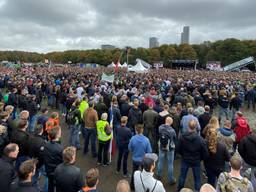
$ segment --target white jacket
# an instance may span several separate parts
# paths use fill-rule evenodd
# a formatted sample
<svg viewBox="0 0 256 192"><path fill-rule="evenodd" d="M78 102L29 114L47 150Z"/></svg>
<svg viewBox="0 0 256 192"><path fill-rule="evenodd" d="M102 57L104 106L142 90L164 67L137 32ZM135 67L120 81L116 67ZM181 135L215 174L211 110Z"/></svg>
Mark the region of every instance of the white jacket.
<svg viewBox="0 0 256 192"><path fill-rule="evenodd" d="M135 192L146 192L147 189L149 189L149 192L165 192L165 190L161 181L156 180L153 176L154 173L148 172L146 172L143 168L143 171L136 171L134 174L134 178ZM144 191L143 185L144 183L145 190ZM154 188L155 185L155 190ZM143 184L141 183L143 182ZM141 181L142 179L142 182Z"/></svg>

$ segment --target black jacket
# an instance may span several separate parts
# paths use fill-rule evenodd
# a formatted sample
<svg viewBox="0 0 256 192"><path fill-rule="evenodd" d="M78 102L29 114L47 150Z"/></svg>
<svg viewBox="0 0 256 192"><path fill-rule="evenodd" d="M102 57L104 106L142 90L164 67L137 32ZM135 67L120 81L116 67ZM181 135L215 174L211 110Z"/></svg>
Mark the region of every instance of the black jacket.
<svg viewBox="0 0 256 192"><path fill-rule="evenodd" d="M256 166L256 134L254 133L251 134L243 138L240 142L238 148L238 150L241 156L246 163L252 166Z"/></svg>
<svg viewBox="0 0 256 192"><path fill-rule="evenodd" d="M119 147L127 148L128 150L128 145L132 136L131 130L130 129L126 127L122 127L120 126L117 130L117 143L118 147Z"/></svg>
<svg viewBox="0 0 256 192"><path fill-rule="evenodd" d="M43 151L43 155L44 159L45 167L47 175L53 175L56 167L63 162L62 157L63 146L57 142L55 141L49 141L45 146Z"/></svg>
<svg viewBox="0 0 256 192"><path fill-rule="evenodd" d="M33 136L32 136L29 142L30 146L30 157L38 159L37 168L39 168L43 165L44 161L43 155L43 151L46 144L46 142L43 137L44 136L39 135L35 135Z"/></svg>
<svg viewBox="0 0 256 192"><path fill-rule="evenodd" d="M177 147L176 148L178 153L180 153L182 157L182 161L183 160L188 163L197 163L201 161L201 160L205 160L208 156L208 152L206 144L203 138L199 136L196 132L190 133L192 132L187 132L183 134L178 141Z"/></svg>
<svg viewBox="0 0 256 192"><path fill-rule="evenodd" d="M138 107L137 109L133 107L129 110L128 120L128 124L129 128L135 128L135 125L139 123L141 124L143 121L142 116L142 112Z"/></svg>
<svg viewBox="0 0 256 192"><path fill-rule="evenodd" d="M15 160L5 156L0 159L0 186L1 192L9 192L10 190L10 185L16 177L16 174L15 169L13 165Z"/></svg>
<svg viewBox="0 0 256 192"><path fill-rule="evenodd" d="M120 108L120 112L122 116L127 116L128 118L129 111L131 107L128 102L123 102L122 104L121 102Z"/></svg>
<svg viewBox="0 0 256 192"><path fill-rule="evenodd" d="M29 141L30 137L29 133L25 132L26 131L17 130L12 132L11 142L14 143L18 144L19 148L19 152L18 156L29 156Z"/></svg>
<svg viewBox="0 0 256 192"><path fill-rule="evenodd" d="M97 111L99 119L100 117L101 119L101 115L104 113L107 113L108 111L108 109L106 105L104 105L106 104L102 102L98 102L95 106L95 110Z"/></svg>
<svg viewBox="0 0 256 192"><path fill-rule="evenodd" d="M10 93L8 99L8 105L13 105L11 106L17 107L18 105L18 99L17 94L14 93Z"/></svg>
<svg viewBox="0 0 256 192"><path fill-rule="evenodd" d="M229 101L227 97L224 97L222 96L220 97L218 102L219 102L220 107L227 109L229 106Z"/></svg>
<svg viewBox="0 0 256 192"><path fill-rule="evenodd" d="M202 134L203 130L209 122L210 118L211 118L211 114L209 112L205 112L205 113L200 115L198 118L199 123L201 128L201 132Z"/></svg>
<svg viewBox="0 0 256 192"><path fill-rule="evenodd" d="M19 95L18 100L18 105L21 110L27 110L27 104L28 102L26 96L22 95Z"/></svg>
<svg viewBox="0 0 256 192"><path fill-rule="evenodd" d="M59 164L55 170L54 175L57 191L58 192L76 192L80 190L85 184L84 182L84 178L80 169L80 168L77 167L73 165L62 163L63 164Z"/></svg>
<svg viewBox="0 0 256 192"><path fill-rule="evenodd" d="M239 110L239 109L241 106L241 102L238 96L237 96L232 99L231 100L230 105L230 109L235 108L233 109Z"/></svg>
<svg viewBox="0 0 256 192"><path fill-rule="evenodd" d="M219 142L217 144L217 150L215 154L211 153L208 149L209 153L209 155L207 159L204 162L205 166L210 168L219 172L223 172L225 169L225 162L228 162L230 158L230 155L225 145Z"/></svg>
<svg viewBox="0 0 256 192"><path fill-rule="evenodd" d="M18 182L16 183L12 185L11 184L11 188L10 192L38 192L37 188L33 186L31 182Z"/></svg>
<svg viewBox="0 0 256 192"><path fill-rule="evenodd" d="M31 117L37 114L38 110L38 109L36 101L29 101L27 106L27 110L29 111L30 118Z"/></svg>

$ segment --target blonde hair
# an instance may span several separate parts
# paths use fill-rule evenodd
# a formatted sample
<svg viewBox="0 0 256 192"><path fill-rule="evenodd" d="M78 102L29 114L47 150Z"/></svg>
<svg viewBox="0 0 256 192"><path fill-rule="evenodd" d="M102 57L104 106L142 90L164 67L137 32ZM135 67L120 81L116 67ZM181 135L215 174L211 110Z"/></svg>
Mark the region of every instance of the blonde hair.
<svg viewBox="0 0 256 192"><path fill-rule="evenodd" d="M121 180L117 183L116 192L130 192L131 191L130 186L127 180L121 179L123 180Z"/></svg>
<svg viewBox="0 0 256 192"><path fill-rule="evenodd" d="M217 117L216 116L212 116L211 119L210 119L208 124L213 128L216 129L220 128L219 121Z"/></svg>
<svg viewBox="0 0 256 192"><path fill-rule="evenodd" d="M207 132L206 136L206 140L208 144L208 148L210 152L210 153L215 154L216 154L217 150L217 133L216 129L215 129L211 127L210 127Z"/></svg>
<svg viewBox="0 0 256 192"><path fill-rule="evenodd" d="M76 154L76 148L74 147L68 147L64 149L63 152L62 156L63 158L64 163L68 163L71 162L73 158Z"/></svg>

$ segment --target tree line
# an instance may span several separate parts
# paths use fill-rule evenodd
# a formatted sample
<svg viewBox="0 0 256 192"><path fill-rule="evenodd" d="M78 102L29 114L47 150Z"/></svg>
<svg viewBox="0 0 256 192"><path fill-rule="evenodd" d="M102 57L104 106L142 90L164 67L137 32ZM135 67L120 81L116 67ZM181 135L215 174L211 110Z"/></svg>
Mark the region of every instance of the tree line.
<svg viewBox="0 0 256 192"><path fill-rule="evenodd" d="M174 44L168 45L164 44L156 48L131 48L128 55L128 59L131 64L135 63L136 58L140 58L151 64L158 61L163 61L165 67L169 65L171 60L179 59L192 60L198 59L198 67L205 67L206 61L221 61L223 67L224 66L244 58L251 56L256 57L256 40L240 40L231 38L229 39L221 40L213 42L208 41L200 44L195 44L191 45L185 44L178 45ZM44 54L34 53L36 52L10 51L0 51L0 62L5 60L15 62L15 61L28 62L44 62L44 59L48 59L55 63L68 63L68 61L72 61L72 63L98 63L106 66L113 61L116 62L120 59L120 63L126 62L126 54L124 49L115 48L117 49L105 50L100 49L84 50L71 50L60 52L52 52Z"/></svg>

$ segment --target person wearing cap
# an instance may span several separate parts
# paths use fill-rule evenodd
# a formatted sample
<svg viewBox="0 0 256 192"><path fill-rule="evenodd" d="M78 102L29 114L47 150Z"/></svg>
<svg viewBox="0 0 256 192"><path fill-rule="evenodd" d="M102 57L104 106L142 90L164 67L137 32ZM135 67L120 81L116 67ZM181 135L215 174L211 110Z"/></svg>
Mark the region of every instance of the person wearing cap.
<svg viewBox="0 0 256 192"><path fill-rule="evenodd" d="M103 166L107 166L109 162L108 161L108 151L111 140L111 139L113 136L112 130L106 130L110 128L109 126L110 126L107 120L108 116L107 113L103 113L101 116L101 120L97 121L96 125L97 129L97 135L99 143L98 146L99 146L98 153L98 162L96 163L101 164L103 161ZM103 154L103 160L102 157L102 152Z"/></svg>
<svg viewBox="0 0 256 192"><path fill-rule="evenodd" d="M82 129L82 133L84 137L84 149L83 153L86 154L87 154L88 150L89 140L91 140L91 152L93 157L95 158L97 157L96 144L96 136L97 132L96 128L96 124L98 120L98 116L97 112L94 108L94 104L93 101L90 101L89 104L89 108L87 108L83 115L84 125L84 126Z"/></svg>
<svg viewBox="0 0 256 192"><path fill-rule="evenodd" d="M142 163L143 169L144 170L140 171L139 170L134 173L134 178L135 192L149 191L152 192L152 191L157 192L165 192L165 190L161 181L158 180L153 177L154 173L154 168L155 170L157 159L158 161L158 157L156 154L152 153L146 153L143 158Z"/></svg>
<svg viewBox="0 0 256 192"><path fill-rule="evenodd" d="M132 153L133 169L133 175L135 171L138 170L141 165L143 158L146 153L152 153L152 150L149 139L143 135L143 125L141 124L137 124L136 127L136 135L133 136L130 141L128 147L129 151L133 152ZM131 182L131 188L134 189L134 178L132 175Z"/></svg>

